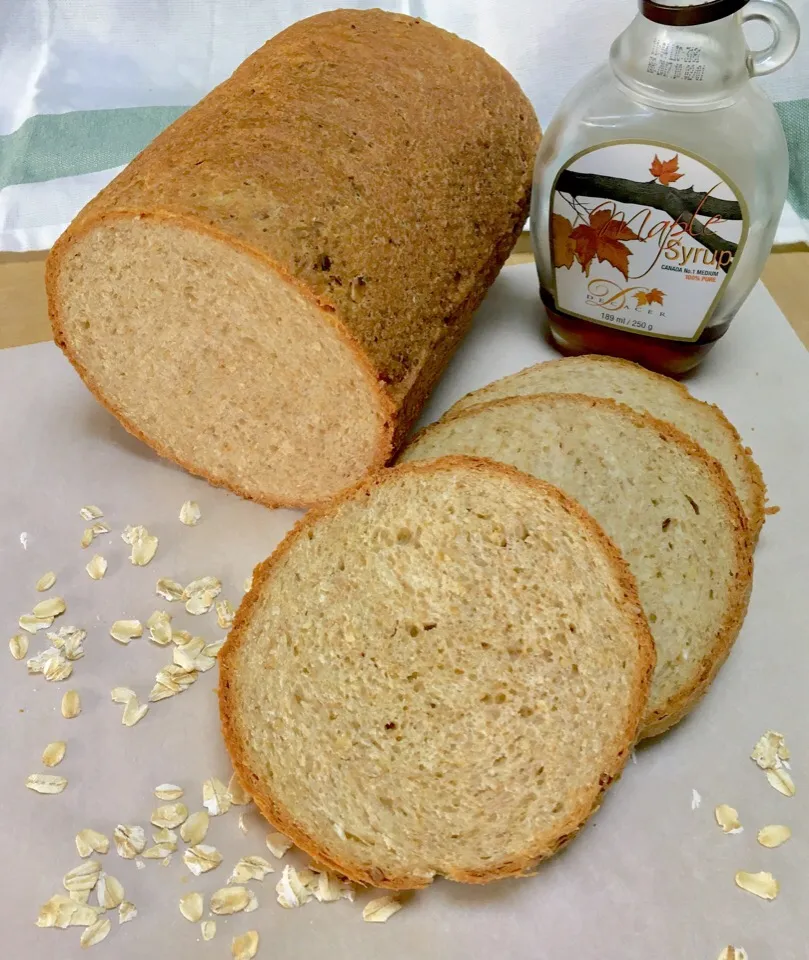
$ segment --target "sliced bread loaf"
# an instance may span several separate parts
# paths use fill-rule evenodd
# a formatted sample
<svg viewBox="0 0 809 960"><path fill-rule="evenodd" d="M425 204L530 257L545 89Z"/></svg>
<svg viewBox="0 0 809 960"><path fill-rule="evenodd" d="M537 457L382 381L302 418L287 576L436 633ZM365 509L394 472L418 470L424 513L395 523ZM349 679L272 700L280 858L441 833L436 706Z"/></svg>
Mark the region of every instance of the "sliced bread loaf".
<svg viewBox="0 0 809 960"><path fill-rule="evenodd" d="M268 820L320 863L361 883L397 888L423 887L437 875L477 883L522 873L560 848L582 825L625 764L645 706L655 654L631 574L610 541L587 513L559 490L502 464L462 457L387 469L326 507L310 512L257 571L220 658L219 698L224 737L238 776Z"/></svg>
<svg viewBox="0 0 809 960"><path fill-rule="evenodd" d="M613 540L634 574L657 649L657 665L641 736L658 735L683 717L707 688L729 652L746 612L752 577L751 547L741 508L724 470L695 443L670 425L611 400L578 395L550 394L501 400L471 408L425 429L404 452L403 460L422 460L456 453L493 458L559 486L589 511Z"/></svg>
<svg viewBox="0 0 809 960"><path fill-rule="evenodd" d="M305 505L324 500L393 456L515 242L525 219L539 131L533 109L510 74L480 48L418 19L378 10L336 10L295 23L255 52L223 83L169 127L82 211L49 256L46 280L54 337L90 388L127 429L190 471L268 505Z"/></svg>
<svg viewBox="0 0 809 960"><path fill-rule="evenodd" d="M695 399L682 384L625 360L595 355L587 355L541 363L492 383L463 397L445 415L450 416L473 405L515 396L549 393L576 393L615 399L636 410L672 424L693 439L721 464L733 484L746 515L753 540L757 541L765 516L766 491L761 472L749 449L744 447L736 430L718 407Z"/></svg>

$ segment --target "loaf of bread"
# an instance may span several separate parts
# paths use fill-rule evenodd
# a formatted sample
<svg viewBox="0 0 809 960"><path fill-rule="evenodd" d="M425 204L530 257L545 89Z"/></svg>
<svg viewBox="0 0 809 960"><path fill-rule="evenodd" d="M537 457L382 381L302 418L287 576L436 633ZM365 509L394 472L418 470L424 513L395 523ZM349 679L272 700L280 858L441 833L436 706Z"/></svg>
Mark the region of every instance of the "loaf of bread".
<svg viewBox="0 0 809 960"><path fill-rule="evenodd" d="M559 490L502 464L459 457L387 469L304 518L267 561L258 567L220 658L219 697L224 736L236 773L264 815L316 861L358 882L395 888L424 887L437 875L475 884L522 873L560 848L580 828L625 764L646 703L655 654L632 577L613 545L588 514Z"/></svg>
<svg viewBox="0 0 809 960"><path fill-rule="evenodd" d="M473 405L509 397L548 393L579 393L591 396L611 398L672 424L699 444L722 465L733 484L748 521L751 537L756 543L765 518L766 489L761 472L750 451L743 446L737 431L717 406L696 400L682 384L626 360L596 355L587 355L541 363L501 379L467 395L457 402L445 416L450 416Z"/></svg>
<svg viewBox="0 0 809 960"><path fill-rule="evenodd" d="M403 453L403 460L412 461L457 454L491 457L556 485L582 505L612 538L634 575L657 649L657 664L641 736L660 734L686 715L708 687L731 649L746 612L752 580L752 549L741 507L724 470L704 450L674 427L609 399L578 395L548 394L506 399L472 407L425 429Z"/></svg>
<svg viewBox="0 0 809 960"><path fill-rule="evenodd" d="M270 40L222 84L168 128L84 209L51 251L46 274L54 336L91 390L133 434L195 474L268 505L306 505L323 500L390 460L469 324L472 313L495 278L524 223L539 129L532 107L508 72L478 47L416 18L375 10L340 10L301 21Z"/></svg>

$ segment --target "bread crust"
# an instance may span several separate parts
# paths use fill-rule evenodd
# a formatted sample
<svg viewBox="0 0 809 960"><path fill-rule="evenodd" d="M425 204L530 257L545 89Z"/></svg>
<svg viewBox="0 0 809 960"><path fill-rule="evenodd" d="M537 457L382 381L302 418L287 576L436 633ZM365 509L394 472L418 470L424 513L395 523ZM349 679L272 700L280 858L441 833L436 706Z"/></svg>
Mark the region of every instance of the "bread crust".
<svg viewBox="0 0 809 960"><path fill-rule="evenodd" d="M231 77L164 131L88 204L54 246L46 267L46 289L54 338L96 398L134 435L160 454L212 483L270 506L311 506L285 491L248 492L234 479L196 469L147 435L107 396L72 344L58 281L75 242L116 219L149 219L201 233L247 255L291 285L314 306L351 352L373 396L378 427L367 472L387 464L403 441L429 393L469 327L474 312L508 256L527 217L534 154L539 141L539 127L530 103L507 71L475 45L412 17L378 11L338 10L305 19L279 34L244 62ZM394 172L361 153L374 133L405 153L414 136L411 161L425 165L424 175L447 156L426 133L445 118L436 93L446 89L467 90L468 114L456 120L450 141L458 155L458 179L443 190L424 191L434 206L421 207ZM393 53L403 50L425 77L426 97L404 120L415 132L361 104L378 86L403 101L408 87ZM479 216L480 231L460 239L451 253L449 232L438 229L442 218L454 229L457 218ZM503 176L491 193L472 200L465 184L486 176L498 168ZM390 220L406 221L407 204L438 234L426 242L414 224L404 223L398 237ZM344 166L323 164L329 136L338 138ZM300 140L300 158L285 142L294 133ZM338 123L333 102L343 102L347 120ZM359 279L365 293L355 301L350 288ZM471 130L486 143L464 143ZM438 244L443 252L431 258L429 247ZM375 233L389 233L384 245Z"/></svg>
<svg viewBox="0 0 809 960"><path fill-rule="evenodd" d="M387 876L376 868L366 869L359 863L336 861L318 838L308 835L302 825L263 786L247 763L237 720L238 707L235 691L238 653L261 591L282 558L305 533L322 518L337 513L342 504L368 496L373 489L385 483L391 475L465 471L503 476L523 486L552 497L567 513L579 520L604 553L620 588L624 609L639 646L633 685L633 695L623 728L617 733L597 783L579 797L578 802L566 820L550 834L540 834L522 856L507 859L484 870L471 871L460 868L445 873L448 879L460 882L480 884L508 877L524 875L568 843L600 805L607 787L620 776L636 739L646 704L656 659L654 643L640 604L634 577L614 544L595 520L574 500L553 485L490 459L461 456L449 456L434 460L403 464L381 471L347 490L326 506L312 510L288 533L271 556L255 568L251 589L241 602L227 641L219 657L219 704L223 737L237 775L267 820L319 863L338 874L362 884L393 889L417 889L432 882L419 875Z"/></svg>
<svg viewBox="0 0 809 960"><path fill-rule="evenodd" d="M668 730L687 715L707 691L720 668L728 657L745 617L752 587L753 561L753 544L746 518L735 490L723 467L690 437L671 424L634 409L610 398L598 398L583 394L552 393L511 397L465 408L449 419L455 420L474 415L482 409L524 404L552 406L557 398L571 399L587 408L618 411L639 427L652 427L662 439L680 448L683 452L700 461L710 474L720 493L720 501L727 512L728 524L733 533L735 552L735 575L729 587L729 598L727 608L714 637L708 655L704 657L691 681L661 707L646 713L638 739L654 737ZM410 445L432 432L440 424L432 424L417 432Z"/></svg>
<svg viewBox="0 0 809 960"><path fill-rule="evenodd" d="M563 357L530 366L467 394L458 401L443 415L442 419L451 419L470 407L490 402L483 397L479 402L457 409L459 404L479 394L483 396L488 389L504 379L516 378L538 367L555 366L569 366L582 361L629 368L636 372L640 371L651 381L664 381L668 387L673 388L685 399L704 407L711 409L726 431L731 435L737 458L744 464L744 472L752 497L750 514L744 510L754 547L757 542L766 517L767 490L760 467L754 459L750 448L744 445L737 430L718 406L695 398L683 383L649 370L634 362L621 358L587 354L575 357Z"/></svg>

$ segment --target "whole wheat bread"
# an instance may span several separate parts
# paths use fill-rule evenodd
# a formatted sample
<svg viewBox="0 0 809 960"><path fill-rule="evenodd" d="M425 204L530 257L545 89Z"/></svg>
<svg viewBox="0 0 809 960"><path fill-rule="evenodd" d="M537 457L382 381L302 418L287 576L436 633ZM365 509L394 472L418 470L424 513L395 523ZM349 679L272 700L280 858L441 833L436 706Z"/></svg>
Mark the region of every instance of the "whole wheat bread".
<svg viewBox="0 0 809 960"><path fill-rule="evenodd" d="M645 706L655 654L631 574L610 541L581 507L557 489L501 464L459 457L387 469L325 507L310 512L257 571L220 658L220 707L225 740L239 778L268 819L318 862L359 882L394 888L424 887L437 875L475 883L522 873L560 848L582 825L624 766Z"/></svg>
<svg viewBox="0 0 809 960"><path fill-rule="evenodd" d="M539 130L532 107L508 72L478 47L416 18L375 10L339 10L300 21L269 41L224 82L167 129L82 211L53 249L46 268L49 305L55 338L91 390L131 432L192 472L268 505L304 505L323 500L391 459L469 324L472 314L506 258L525 220Z"/></svg>
<svg viewBox="0 0 809 960"><path fill-rule="evenodd" d="M556 485L583 505L614 541L637 580L639 594L655 640L657 664L641 736L658 735L681 719L704 693L731 649L745 614L752 580L752 549L741 507L725 472L703 449L674 427L609 399L578 395L548 394L502 400L472 407L425 429L403 453L403 460L420 460L452 454L478 455L503 462Z"/></svg>
<svg viewBox="0 0 809 960"><path fill-rule="evenodd" d="M744 447L736 430L718 407L695 399L682 384L625 360L597 355L587 355L540 363L494 382L463 397L446 413L447 418L474 405L510 397L549 393L578 393L617 400L636 410L672 424L699 444L722 465L733 484L746 515L753 540L757 541L765 516L766 489L761 472L749 449Z"/></svg>

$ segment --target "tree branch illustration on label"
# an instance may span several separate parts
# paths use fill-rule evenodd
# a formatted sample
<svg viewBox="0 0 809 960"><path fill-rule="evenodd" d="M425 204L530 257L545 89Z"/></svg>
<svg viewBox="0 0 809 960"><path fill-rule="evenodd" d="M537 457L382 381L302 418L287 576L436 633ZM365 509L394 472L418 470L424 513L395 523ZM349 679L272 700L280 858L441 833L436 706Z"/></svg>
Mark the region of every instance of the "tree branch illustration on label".
<svg viewBox="0 0 809 960"><path fill-rule="evenodd" d="M734 188L723 175L694 156L641 143L617 143L595 148L575 158L556 178L550 221L552 265L555 269L557 304L561 310L583 317L644 332L689 339L703 325L717 299L746 235L745 213Z"/></svg>

